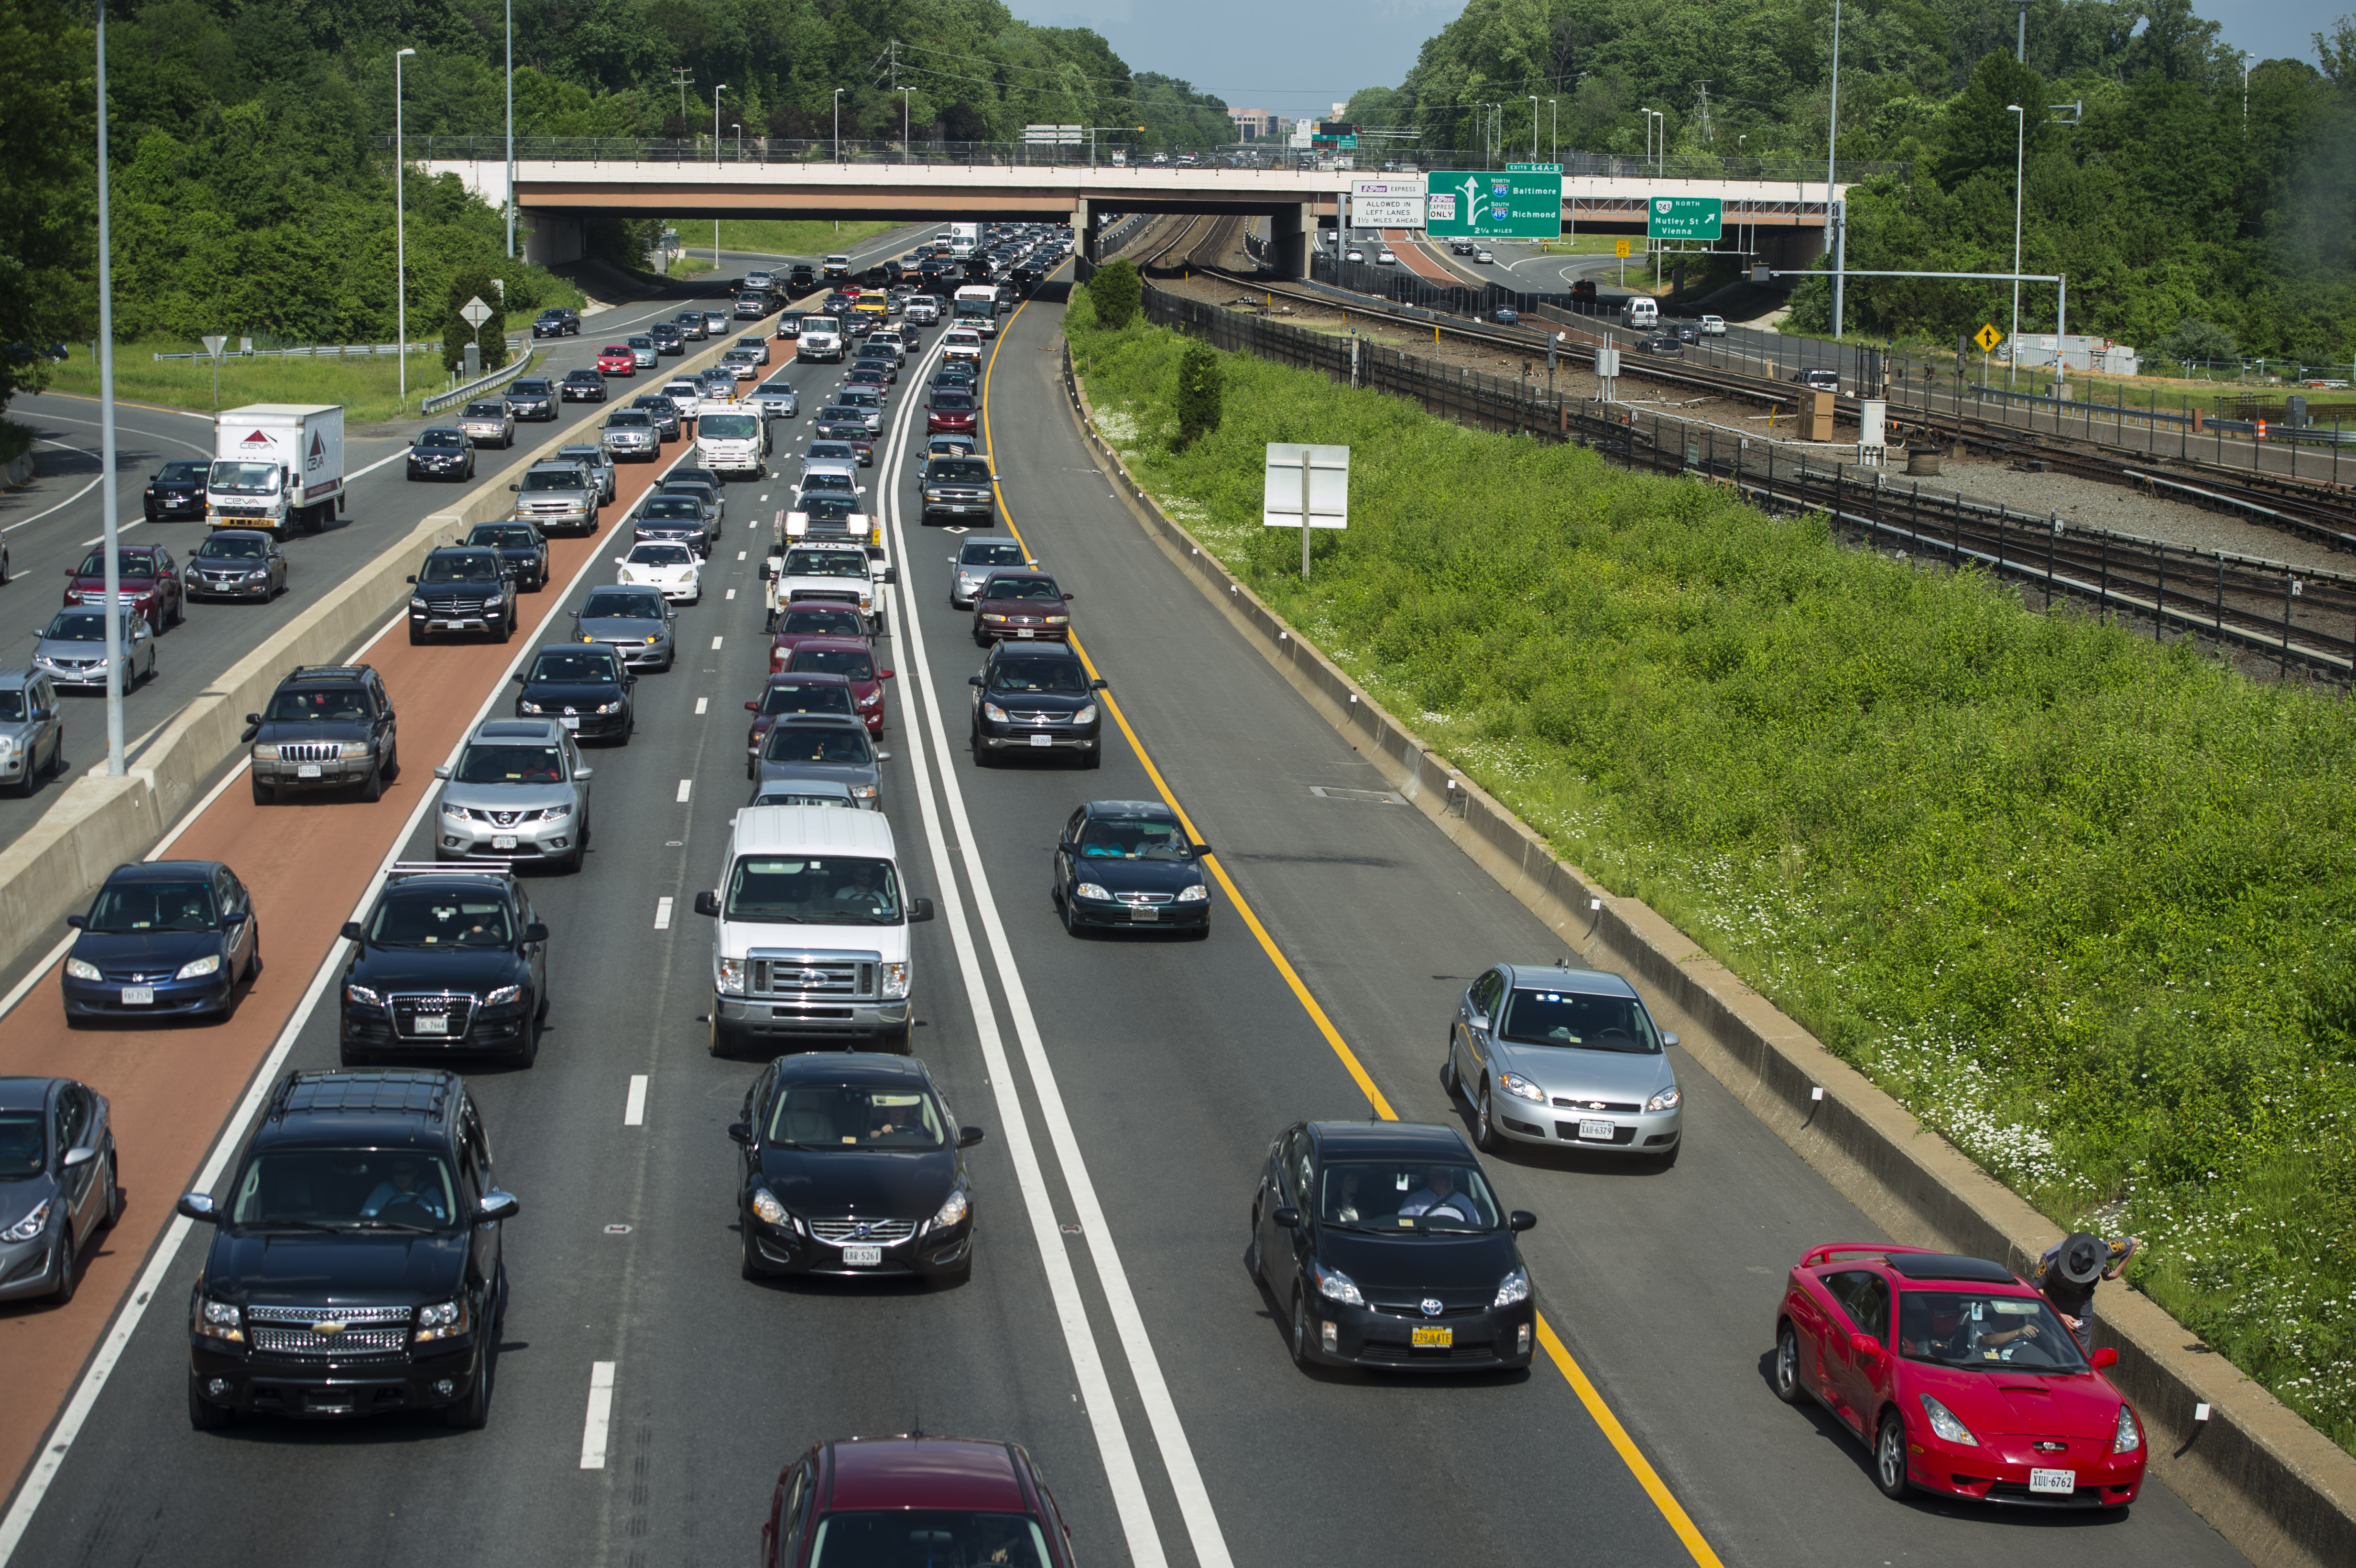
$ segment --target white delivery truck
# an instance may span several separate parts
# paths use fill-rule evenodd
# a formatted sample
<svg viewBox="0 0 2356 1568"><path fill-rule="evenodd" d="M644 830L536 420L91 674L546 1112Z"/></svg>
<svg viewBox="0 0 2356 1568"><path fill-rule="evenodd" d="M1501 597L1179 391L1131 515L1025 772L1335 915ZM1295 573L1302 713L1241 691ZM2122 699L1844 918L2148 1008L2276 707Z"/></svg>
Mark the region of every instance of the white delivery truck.
<svg viewBox="0 0 2356 1568"><path fill-rule="evenodd" d="M844 357L841 321L833 316L815 315L804 315L796 347L796 359L802 361L839 361Z"/></svg>
<svg viewBox="0 0 2356 1568"><path fill-rule="evenodd" d="M762 413L728 410L704 413L698 421L696 442L701 464L724 475L760 477L766 473L766 459L770 448L767 420Z"/></svg>
<svg viewBox="0 0 2356 1568"><path fill-rule="evenodd" d="M215 451L207 483L207 519L212 528L262 529L281 539L298 528L315 531L343 507L344 450L343 410L340 406L258 404L224 411L216 417Z"/></svg>
<svg viewBox="0 0 2356 1568"><path fill-rule="evenodd" d="M998 291L994 284L969 284L958 287L952 300L953 325L971 328L985 337L994 336L997 329Z"/></svg>
<svg viewBox="0 0 2356 1568"><path fill-rule="evenodd" d="M975 223L952 223L949 227L950 236L949 242L951 258L960 260L969 258L978 253L980 240L980 226Z"/></svg>

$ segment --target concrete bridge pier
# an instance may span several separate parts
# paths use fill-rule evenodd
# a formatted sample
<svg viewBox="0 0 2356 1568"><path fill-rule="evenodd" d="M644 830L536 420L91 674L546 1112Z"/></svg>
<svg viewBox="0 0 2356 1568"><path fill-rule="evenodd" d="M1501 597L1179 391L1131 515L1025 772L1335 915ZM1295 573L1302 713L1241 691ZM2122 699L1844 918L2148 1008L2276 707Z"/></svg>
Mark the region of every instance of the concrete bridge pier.
<svg viewBox="0 0 2356 1568"><path fill-rule="evenodd" d="M1098 262L1098 248L1100 227L1093 202L1086 197L1076 197L1074 204L1071 219L1076 253L1093 264Z"/></svg>
<svg viewBox="0 0 2356 1568"><path fill-rule="evenodd" d="M1310 276L1310 248L1319 227L1315 205L1306 203L1296 206L1289 204L1274 208L1269 217L1269 254L1272 266L1281 279L1298 280Z"/></svg>

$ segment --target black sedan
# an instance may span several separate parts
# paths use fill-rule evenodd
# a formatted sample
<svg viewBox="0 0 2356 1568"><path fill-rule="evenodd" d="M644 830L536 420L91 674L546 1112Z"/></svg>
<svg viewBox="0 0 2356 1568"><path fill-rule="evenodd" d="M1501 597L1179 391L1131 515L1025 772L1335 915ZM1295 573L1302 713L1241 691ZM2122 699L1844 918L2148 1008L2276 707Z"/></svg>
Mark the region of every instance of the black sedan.
<svg viewBox="0 0 2356 1568"><path fill-rule="evenodd" d="M199 545L186 562L185 589L188 600L248 598L267 601L287 589L288 566L285 555L269 534L257 530L215 529Z"/></svg>
<svg viewBox="0 0 2356 1568"><path fill-rule="evenodd" d="M634 705L630 693L638 677L627 672L617 649L581 642L546 645L536 656L530 668L513 677L522 688L514 709L519 717L558 717L565 729L583 740L601 738L626 741L635 726Z"/></svg>
<svg viewBox="0 0 2356 1568"><path fill-rule="evenodd" d="M683 354L685 343L684 336L675 323L658 323L649 328L648 336L653 339L660 356L678 356Z"/></svg>
<svg viewBox="0 0 2356 1568"><path fill-rule="evenodd" d="M1076 755L1084 768L1100 765L1102 717L1096 696L1108 683L1089 677L1084 665L1066 643L1001 645L992 648L980 673L968 678L971 688L970 741L977 767L993 766L1000 752L1012 750L1044 757L1058 752Z"/></svg>
<svg viewBox="0 0 2356 1568"><path fill-rule="evenodd" d="M1075 811L1063 828L1054 857L1051 895L1068 933L1077 935L1083 927L1177 928L1196 940L1208 935L1209 889L1202 860L1210 847L1193 842L1172 809L1159 801L1112 800L1088 803Z"/></svg>
<svg viewBox="0 0 2356 1568"><path fill-rule="evenodd" d="M953 1284L970 1276L974 1218L970 1179L960 1151L983 1140L982 1128L958 1125L926 1069L918 1061L863 1053L821 1052L780 1058L765 1068L750 1086L729 1136L738 1145L744 1278L788 1274L919 1276Z"/></svg>
<svg viewBox="0 0 2356 1568"><path fill-rule="evenodd" d="M532 1064L547 1008L545 949L549 934L519 883L506 872L456 869L395 872L365 921L345 923L341 934L355 945L340 987L340 1049L345 1067L371 1064L391 1051L495 1053L521 1067Z"/></svg>
<svg viewBox="0 0 2356 1568"><path fill-rule="evenodd" d="M1251 1206L1250 1266L1275 1302L1295 1360L1303 1366L1340 1363L1390 1370L1525 1369L1530 1364L1536 1328L1528 1275L1513 1237L1537 1224L1533 1214L1504 1211L1461 1132L1453 1126L1376 1122L1297 1123L1271 1143Z"/></svg>
<svg viewBox="0 0 2356 1568"><path fill-rule="evenodd" d="M166 464L151 477L143 494L143 515L147 521L184 518L202 518L206 513L206 485L209 464L205 460L177 460Z"/></svg>
<svg viewBox="0 0 2356 1568"><path fill-rule="evenodd" d="M1650 356L1668 357L1683 357L1684 348L1675 336L1663 333L1647 336L1638 341L1635 347L1637 352Z"/></svg>
<svg viewBox="0 0 2356 1568"><path fill-rule="evenodd" d="M405 473L409 480L432 479L472 482L476 475L476 459L473 446L462 432L454 427L431 427L421 432L407 455Z"/></svg>
<svg viewBox="0 0 2356 1568"><path fill-rule="evenodd" d="M519 379L509 386L504 399L513 417L519 421L553 421L559 418L559 396L554 384L543 378Z"/></svg>
<svg viewBox="0 0 2356 1568"><path fill-rule="evenodd" d="M477 524L463 542L467 545L495 549L512 571L519 592L537 592L548 583L552 565L546 538L529 523L510 521Z"/></svg>
<svg viewBox="0 0 2356 1568"><path fill-rule="evenodd" d="M580 329L579 311L572 307L551 307L542 311L533 324L533 335L536 338L552 336L578 336Z"/></svg>
<svg viewBox="0 0 2356 1568"><path fill-rule="evenodd" d="M568 372L559 386L562 401L605 402L608 393L605 378L593 368L581 368Z"/></svg>
<svg viewBox="0 0 2356 1568"><path fill-rule="evenodd" d="M77 1289L79 1261L99 1232L113 1225L123 1212L125 1199L117 1180L116 1153L108 1100L92 1090L68 1078L0 1076L0 1302L38 1297L59 1307L70 1302Z"/></svg>

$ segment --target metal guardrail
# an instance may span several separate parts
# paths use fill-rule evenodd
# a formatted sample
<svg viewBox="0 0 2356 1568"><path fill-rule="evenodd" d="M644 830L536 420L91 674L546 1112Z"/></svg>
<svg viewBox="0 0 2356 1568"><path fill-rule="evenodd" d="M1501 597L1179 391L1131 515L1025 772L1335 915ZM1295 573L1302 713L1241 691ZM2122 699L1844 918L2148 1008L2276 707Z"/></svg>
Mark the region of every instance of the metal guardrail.
<svg viewBox="0 0 2356 1568"><path fill-rule="evenodd" d="M519 355L508 366L450 391L424 399L420 406L423 413L433 414L464 400L481 391L500 385L520 374L536 356L536 347L526 344Z"/></svg>
<svg viewBox="0 0 2356 1568"><path fill-rule="evenodd" d="M363 345L337 345L302 346L268 349L225 350L220 357L223 360L267 357L398 356L402 347L396 344ZM207 359L214 357L200 350L187 353L154 353L154 361ZM407 349L412 353L438 348L439 342L429 340L410 343ZM516 347L519 340L510 339L510 348Z"/></svg>

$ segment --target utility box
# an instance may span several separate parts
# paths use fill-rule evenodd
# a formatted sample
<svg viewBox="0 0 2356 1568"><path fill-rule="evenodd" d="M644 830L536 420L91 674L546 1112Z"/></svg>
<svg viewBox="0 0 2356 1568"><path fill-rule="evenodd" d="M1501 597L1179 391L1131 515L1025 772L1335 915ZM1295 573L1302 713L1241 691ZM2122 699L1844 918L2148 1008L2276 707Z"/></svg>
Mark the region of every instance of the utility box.
<svg viewBox="0 0 2356 1568"><path fill-rule="evenodd" d="M1834 413L1835 393L1826 390L1811 390L1802 394L1800 414L1802 441L1828 443L1834 439Z"/></svg>

